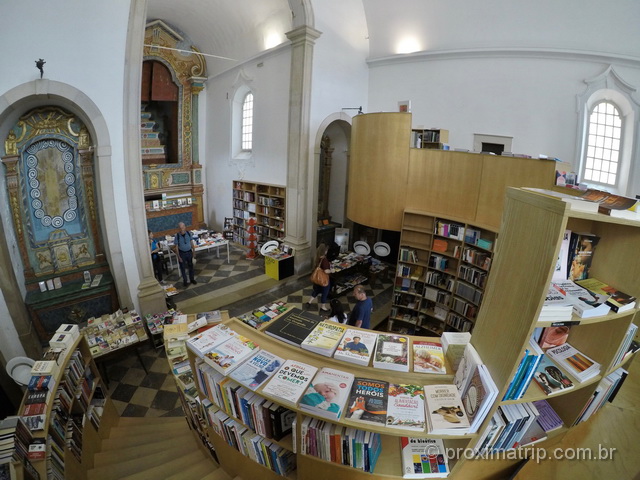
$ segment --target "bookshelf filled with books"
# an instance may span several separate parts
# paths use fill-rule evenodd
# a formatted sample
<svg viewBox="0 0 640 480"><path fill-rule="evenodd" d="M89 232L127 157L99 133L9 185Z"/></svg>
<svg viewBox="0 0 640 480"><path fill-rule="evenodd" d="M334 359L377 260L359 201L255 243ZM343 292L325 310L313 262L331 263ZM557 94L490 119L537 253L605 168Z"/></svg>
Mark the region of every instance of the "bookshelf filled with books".
<svg viewBox="0 0 640 480"><path fill-rule="evenodd" d="M444 149L442 148L449 143L449 131L444 129L412 129L412 140L411 147L416 148Z"/></svg>
<svg viewBox="0 0 640 480"><path fill-rule="evenodd" d="M35 447L31 464L41 479L86 478L87 470L92 467L93 456L100 449L101 441L108 436L110 430L117 420L118 414L109 397L108 392L101 379L84 336L78 334L76 325L75 339L63 348L51 348L46 352L43 360L35 363L44 367L50 366L49 370L32 371L32 380L27 388L19 413L31 432L35 443L41 442L43 447L37 454Z"/></svg>
<svg viewBox="0 0 640 480"><path fill-rule="evenodd" d="M389 321L389 331L422 335L440 335L444 331L472 331L482 299L490 269L497 236L493 229L469 224L459 220L413 210L404 210L395 286L394 299Z"/></svg>
<svg viewBox="0 0 640 480"><path fill-rule="evenodd" d="M554 435L558 435L592 415L612 393L612 387L625 375L622 369L633 355L625 355L637 330L637 307L605 312L584 318L581 309L574 306L572 315L562 325L571 327L560 332L550 331L563 339L543 337L537 339L545 348L532 355L537 349L531 342L538 328L549 328L557 325L541 315L557 265L567 231L587 233L598 238L597 248L591 251L588 263L588 277L614 286L631 297L636 297L640 292L637 276L640 266L637 248L640 243L640 222L574 210L567 202L524 189L508 188L499 243L496 250L491 275L486 287L484 301L470 342L481 355L499 390L499 401L493 407L473 448L479 448L491 429L500 429L494 421L515 408L529 410L532 404L538 408L552 408L564 428L553 427ZM537 358L529 382L522 385L522 395L514 395L508 391L522 374L525 357ZM479 467L475 460L465 463L460 470L463 474ZM488 465L485 461L482 468L507 469L509 462ZM551 437L549 429L544 438Z"/></svg>
<svg viewBox="0 0 640 480"><path fill-rule="evenodd" d="M233 242L247 246L249 234L247 224L248 218L255 217L257 221L255 228L258 243L263 243L272 240L282 241L285 236L285 226L286 190L285 186L235 180L232 185L233 199Z"/></svg>

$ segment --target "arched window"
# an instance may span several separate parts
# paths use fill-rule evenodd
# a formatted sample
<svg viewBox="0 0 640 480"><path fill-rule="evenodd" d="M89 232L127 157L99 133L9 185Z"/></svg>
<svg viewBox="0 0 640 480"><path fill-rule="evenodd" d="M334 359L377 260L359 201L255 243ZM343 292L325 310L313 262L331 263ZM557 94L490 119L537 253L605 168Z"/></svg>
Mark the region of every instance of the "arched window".
<svg viewBox="0 0 640 480"><path fill-rule="evenodd" d="M603 101L598 103L591 109L589 117L587 140L584 162L584 168L582 178L587 182L592 182L610 186L616 186L619 172L619 160L623 122L618 108L611 102Z"/></svg>
<svg viewBox="0 0 640 480"><path fill-rule="evenodd" d="M253 92L248 92L245 96L242 105L242 114L241 137L241 150L244 152L248 152L252 151L253 143Z"/></svg>

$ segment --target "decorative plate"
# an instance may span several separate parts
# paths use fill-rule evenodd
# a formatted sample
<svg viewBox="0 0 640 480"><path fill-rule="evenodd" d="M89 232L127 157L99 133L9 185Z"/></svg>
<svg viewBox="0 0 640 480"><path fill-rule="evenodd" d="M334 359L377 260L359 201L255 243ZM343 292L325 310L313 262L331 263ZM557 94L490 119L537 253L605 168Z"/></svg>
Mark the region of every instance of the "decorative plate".
<svg viewBox="0 0 640 480"><path fill-rule="evenodd" d="M263 245L260 250L260 254L264 255L274 250L277 250L279 246L279 242L275 240L271 240L263 244Z"/></svg>
<svg viewBox="0 0 640 480"><path fill-rule="evenodd" d="M376 255L383 257L389 255L390 251L390 247L387 243L383 242L377 242L374 246L374 251Z"/></svg>
<svg viewBox="0 0 640 480"><path fill-rule="evenodd" d="M34 360L27 357L14 357L7 363L6 368L7 373L18 383L22 385L28 385L31 378L31 370L35 362Z"/></svg>
<svg viewBox="0 0 640 480"><path fill-rule="evenodd" d="M360 255L369 255L370 251L370 247L366 242L362 241L358 241L354 242L354 252Z"/></svg>

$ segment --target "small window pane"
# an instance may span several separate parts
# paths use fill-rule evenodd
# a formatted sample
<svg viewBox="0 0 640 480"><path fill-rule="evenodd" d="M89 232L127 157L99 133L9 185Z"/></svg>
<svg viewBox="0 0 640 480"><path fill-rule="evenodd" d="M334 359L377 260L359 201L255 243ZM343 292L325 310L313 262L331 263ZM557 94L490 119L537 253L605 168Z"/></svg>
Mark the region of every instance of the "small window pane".
<svg viewBox="0 0 640 480"><path fill-rule="evenodd" d="M609 102L601 102L594 107L589 116L588 139L585 157L585 167L584 174L585 180L603 183L609 185L615 185L618 168L621 129L622 123L620 115L615 105Z"/></svg>

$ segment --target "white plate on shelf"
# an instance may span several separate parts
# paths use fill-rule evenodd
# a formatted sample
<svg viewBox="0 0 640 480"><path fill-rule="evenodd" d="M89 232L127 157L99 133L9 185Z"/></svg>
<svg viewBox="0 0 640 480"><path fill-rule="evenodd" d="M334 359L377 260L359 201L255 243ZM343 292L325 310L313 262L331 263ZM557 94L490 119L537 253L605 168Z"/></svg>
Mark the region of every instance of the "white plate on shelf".
<svg viewBox="0 0 640 480"><path fill-rule="evenodd" d="M31 370L35 362L34 360L27 357L15 357L10 359L6 366L6 370L13 380L22 385L28 385L31 378Z"/></svg>
<svg viewBox="0 0 640 480"><path fill-rule="evenodd" d="M370 251L370 247L366 242L362 241L357 241L355 242L354 243L354 252L360 255L369 255Z"/></svg>
<svg viewBox="0 0 640 480"><path fill-rule="evenodd" d="M279 242L275 240L271 240L263 244L263 245L260 250L260 254L264 255L274 250L277 250L279 246Z"/></svg>
<svg viewBox="0 0 640 480"><path fill-rule="evenodd" d="M389 255L390 251L390 246L385 242L377 242L374 246L374 250L375 254L381 257L383 257Z"/></svg>

